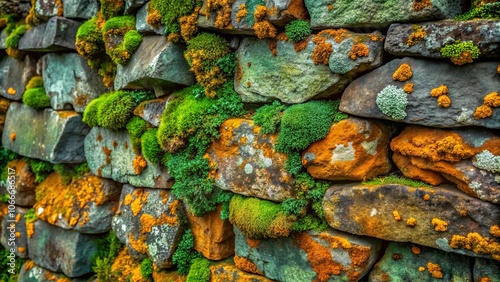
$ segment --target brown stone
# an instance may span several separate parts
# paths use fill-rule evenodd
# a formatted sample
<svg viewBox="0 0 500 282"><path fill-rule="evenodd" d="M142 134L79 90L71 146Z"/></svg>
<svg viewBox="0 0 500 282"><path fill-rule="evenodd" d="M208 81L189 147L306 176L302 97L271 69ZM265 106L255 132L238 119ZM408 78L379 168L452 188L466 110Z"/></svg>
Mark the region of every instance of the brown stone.
<svg viewBox="0 0 500 282"><path fill-rule="evenodd" d="M381 175L386 174L391 170L391 166L388 156L389 134L389 130L379 122L356 118L352 117L332 125L329 132L325 138L310 145L303 153L302 162L310 174L315 178L330 180L350 180L359 181L372 178Z"/></svg>
<svg viewBox="0 0 500 282"><path fill-rule="evenodd" d="M204 214L203 216L199 217L193 215L189 212L186 213L190 224L192 233L194 237L194 249L203 254L203 256L211 260L222 260L234 254L234 236L233 227L229 220L222 220L220 216L222 209L222 205L219 205L216 210Z"/></svg>
<svg viewBox="0 0 500 282"><path fill-rule="evenodd" d="M10 169L15 171L15 199L16 205L23 206L32 206L35 202L35 190L36 186L35 181L35 174L31 171L30 167L27 162L21 159L10 161L7 167Z"/></svg>
<svg viewBox="0 0 500 282"><path fill-rule="evenodd" d="M269 282L274 281L260 275L251 274L241 270L236 266L232 260L225 260L225 261L211 265L210 268L211 275L210 282Z"/></svg>

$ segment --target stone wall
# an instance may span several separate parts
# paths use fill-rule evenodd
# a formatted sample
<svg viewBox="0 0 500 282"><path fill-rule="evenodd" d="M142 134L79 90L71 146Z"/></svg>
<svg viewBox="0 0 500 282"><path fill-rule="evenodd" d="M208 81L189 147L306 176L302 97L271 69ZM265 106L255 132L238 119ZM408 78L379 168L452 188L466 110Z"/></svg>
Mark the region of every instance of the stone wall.
<svg viewBox="0 0 500 282"><path fill-rule="evenodd" d="M0 281L470 281L485 282L500 281L500 1L433 0L352 1L344 0L98 0L32 0L29 11L27 1L0 1L0 97L1 146L0 151L1 268Z"/></svg>

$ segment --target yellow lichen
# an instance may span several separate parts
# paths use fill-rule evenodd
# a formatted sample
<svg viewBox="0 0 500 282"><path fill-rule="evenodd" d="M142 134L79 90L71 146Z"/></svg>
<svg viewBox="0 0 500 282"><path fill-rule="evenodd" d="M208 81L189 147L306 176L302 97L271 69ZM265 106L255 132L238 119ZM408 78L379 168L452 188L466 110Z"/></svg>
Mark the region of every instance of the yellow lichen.
<svg viewBox="0 0 500 282"><path fill-rule="evenodd" d="M412 76L413 75L412 72L410 65L406 63L402 63L394 73L392 77L393 77L393 80L403 82L409 80Z"/></svg>
<svg viewBox="0 0 500 282"><path fill-rule="evenodd" d="M497 92L492 92L484 97L484 105L488 106L493 108L500 107L500 94Z"/></svg>
<svg viewBox="0 0 500 282"><path fill-rule="evenodd" d="M494 225L490 227L490 234L494 236L495 237L500 237L500 229L499 225Z"/></svg>
<svg viewBox="0 0 500 282"><path fill-rule="evenodd" d="M16 133L11 133L9 137L9 138L11 141L15 141L16 139Z"/></svg>
<svg viewBox="0 0 500 282"><path fill-rule="evenodd" d="M409 226L414 227L416 224L416 219L412 217L411 217L407 220L406 224Z"/></svg>
<svg viewBox="0 0 500 282"><path fill-rule="evenodd" d="M238 11L236 15L236 22L240 23L242 19L246 17L248 14L248 10L247 12L246 6L245 4L241 4L239 7Z"/></svg>
<svg viewBox="0 0 500 282"><path fill-rule="evenodd" d="M442 232L447 231L448 222L442 220L438 218L433 218L431 222L434 227L434 230Z"/></svg>
<svg viewBox="0 0 500 282"><path fill-rule="evenodd" d="M200 7L196 7L193 12L189 15L183 16L179 18L180 30L180 35L184 40L186 42L193 38L196 34L198 31L198 26L197 26ZM173 40L168 40L171 41Z"/></svg>
<svg viewBox="0 0 500 282"><path fill-rule="evenodd" d="M139 239L135 239L133 235L129 235L128 238L128 242L131 247L136 251L143 254L146 254L148 250L148 247L145 242L145 237L143 234Z"/></svg>
<svg viewBox="0 0 500 282"><path fill-rule="evenodd" d="M451 240L449 246L454 249L463 248L470 250L477 254L487 254L491 255L493 259L500 261L500 243L491 239L483 237L478 233L474 232L472 233L468 233L467 236L453 235Z"/></svg>
<svg viewBox="0 0 500 282"><path fill-rule="evenodd" d="M413 31L408 38L406 45L408 46L412 46L425 39L426 35L427 35L425 31L424 31L422 27L415 25L413 29L414 29L414 33Z"/></svg>
<svg viewBox="0 0 500 282"><path fill-rule="evenodd" d="M367 57L369 53L369 48L363 43L357 43L353 45L350 52L349 53L349 58L352 60L356 60L358 56L359 57Z"/></svg>
<svg viewBox="0 0 500 282"><path fill-rule="evenodd" d="M493 109L489 106L484 104L478 107L477 107L474 113L474 118L478 120L490 117L493 115Z"/></svg>
<svg viewBox="0 0 500 282"><path fill-rule="evenodd" d="M422 272L426 270L425 267L421 266L418 268L419 273L420 272Z"/></svg>
<svg viewBox="0 0 500 282"><path fill-rule="evenodd" d="M214 27L224 29L230 27L231 23L231 18L232 6L235 0L206 0L206 6L209 12L216 12L216 17L214 23Z"/></svg>
<svg viewBox="0 0 500 282"><path fill-rule="evenodd" d="M451 99L446 95L442 95L444 96L439 96L437 102L438 102L438 106L444 108L448 108L451 104Z"/></svg>
<svg viewBox="0 0 500 282"><path fill-rule="evenodd" d="M7 89L7 93L10 95L15 95L16 94L16 90L14 88L10 87Z"/></svg>
<svg viewBox="0 0 500 282"><path fill-rule="evenodd" d="M394 218L396 221L400 221L402 220L401 216L398 211L394 210L392 213Z"/></svg>
<svg viewBox="0 0 500 282"><path fill-rule="evenodd" d="M447 95L448 94L448 90L447 86L443 85L442 85L438 87L433 89L430 91L430 95L434 97L439 97L443 95Z"/></svg>
<svg viewBox="0 0 500 282"><path fill-rule="evenodd" d="M431 275L435 278L442 279L443 277L443 276L440 265L439 264L435 264L431 262L428 262L427 267L428 270Z"/></svg>
<svg viewBox="0 0 500 282"><path fill-rule="evenodd" d="M403 89L407 94L411 94L414 90L414 83L406 83Z"/></svg>
<svg viewBox="0 0 500 282"><path fill-rule="evenodd" d="M134 159L133 163L133 167L136 174L137 175L141 174L143 170L147 167L147 162L145 158L139 155L137 155Z"/></svg>

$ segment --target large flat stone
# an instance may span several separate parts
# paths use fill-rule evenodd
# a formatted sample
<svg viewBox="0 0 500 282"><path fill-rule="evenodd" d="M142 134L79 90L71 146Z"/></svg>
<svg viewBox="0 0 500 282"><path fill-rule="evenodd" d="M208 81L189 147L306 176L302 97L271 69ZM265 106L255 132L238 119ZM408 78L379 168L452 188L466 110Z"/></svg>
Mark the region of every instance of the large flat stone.
<svg viewBox="0 0 500 282"><path fill-rule="evenodd" d="M117 73L115 78L114 85L115 89L133 89L138 88L157 89L161 88L164 95L184 86L194 84L194 76L184 57L185 45L174 43L167 41L165 36L144 36L141 44L130 60L126 65L118 65Z"/></svg>
<svg viewBox="0 0 500 282"><path fill-rule="evenodd" d="M25 90L25 85L29 82L30 78L36 74L36 66L37 62L35 58L31 55L27 55L23 60L17 60L8 56L6 56L0 60L0 95L11 100L20 101Z"/></svg>
<svg viewBox="0 0 500 282"><path fill-rule="evenodd" d="M18 49L22 51L36 51L49 52L60 51L75 50L76 48L75 44L76 34L81 23L79 22L61 17L51 17L47 23L41 24L34 27L27 31L21 38L19 42Z"/></svg>
<svg viewBox="0 0 500 282"><path fill-rule="evenodd" d="M99 0L62 0L63 2L64 10L63 14L65 18L88 19L96 15L99 10Z"/></svg>
<svg viewBox="0 0 500 282"><path fill-rule="evenodd" d="M73 109L77 112L83 112L90 101L110 90L102 82L102 78L97 71L89 67L86 59L74 53L66 53L62 54L50 53L42 57L42 63L44 87L47 94L50 98L51 107L56 110L62 110Z"/></svg>
<svg viewBox="0 0 500 282"><path fill-rule="evenodd" d="M109 178L121 183L128 183L138 187L161 188L169 188L173 185L170 175L165 167L147 161L141 156L140 152L136 152L133 147L129 134L125 131L114 131L98 127L94 127L86 137L84 145L85 149L85 154L89 167L94 174L100 177ZM146 167L139 166L136 162L135 166L133 161L138 162L142 158L146 163Z"/></svg>
<svg viewBox="0 0 500 282"><path fill-rule="evenodd" d="M396 59L357 79L350 84L344 92L339 109L344 112L359 116L391 120L396 121L386 115L378 108L376 103L377 95L390 84L401 89L408 83L414 83L414 91L407 96L408 104L406 108L406 117L402 120L397 120L405 123L444 128L450 127L477 126L500 129L500 109L493 109L491 118L475 119L473 115L477 107L482 106L486 95L497 91L500 87L497 70L498 62L483 62L470 64L459 67L447 62L430 61L421 59L404 58ZM429 92L443 85L448 87L448 96L451 100L451 106L444 108L438 106L437 98L431 96ZM393 75L402 64L408 64L413 74L409 80L403 82L394 80Z"/></svg>
<svg viewBox="0 0 500 282"><path fill-rule="evenodd" d="M80 163L85 161L84 149L83 146L85 136L90 129L81 121L81 117L78 113L71 111L55 111L51 109L47 109L39 111L19 103L11 103L7 114L6 121L2 137L2 145L6 148L26 157L39 159L53 163Z"/></svg>
<svg viewBox="0 0 500 282"><path fill-rule="evenodd" d="M455 188L443 185L432 188L416 188L398 184L369 185L357 184L339 184L333 186L326 192L323 203L323 207L328 224L333 228L354 234L371 236L390 241L403 242L410 242L451 252L472 256L495 258L500 261L500 242L492 237L489 230L492 226L497 225L500 214L500 206L471 197Z"/></svg>

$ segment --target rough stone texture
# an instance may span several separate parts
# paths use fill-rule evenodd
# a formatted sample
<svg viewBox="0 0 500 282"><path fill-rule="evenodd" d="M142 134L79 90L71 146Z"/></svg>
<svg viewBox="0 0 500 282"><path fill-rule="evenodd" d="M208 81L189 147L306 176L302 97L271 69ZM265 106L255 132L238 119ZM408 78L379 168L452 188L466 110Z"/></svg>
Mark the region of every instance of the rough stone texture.
<svg viewBox="0 0 500 282"><path fill-rule="evenodd" d="M500 266L500 262L492 260L480 258L476 258L474 263L473 272L474 281L484 282L487 281L500 281L500 271L499 273Z"/></svg>
<svg viewBox="0 0 500 282"><path fill-rule="evenodd" d="M47 94L50 98L51 107L56 110L73 109L78 112L83 112L89 102L105 92L109 91L102 82L102 77L93 69L89 67L86 59L74 53L59 54L51 53L42 57L42 63L44 87Z"/></svg>
<svg viewBox="0 0 500 282"><path fill-rule="evenodd" d="M35 202L35 190L36 186L35 181L35 174L31 170L27 162L21 159L17 159L8 163L7 167L13 169L16 173L12 175L15 177L14 191L15 201L16 206L20 206L31 207ZM4 194L7 193L7 184L5 186L0 184L0 194Z"/></svg>
<svg viewBox="0 0 500 282"><path fill-rule="evenodd" d="M254 38L244 38L236 52L239 64L239 68L235 83L235 91L241 95L244 102L268 102L278 99L286 103L300 103L315 98L329 97L342 92L347 85L355 76L379 66L382 62L382 38L379 33L365 34L358 34L346 32L341 40L336 41L335 38L329 38L325 41L332 44L334 52L330 55L329 67L322 64L315 64L311 56L317 45L312 41L312 37L307 38L307 44L304 50L296 53L293 42L280 41L258 40ZM349 53L356 39L361 39L362 35L366 37L363 41L369 52L366 57L359 57L354 60L349 59ZM276 43L275 56L270 45Z"/></svg>
<svg viewBox="0 0 500 282"><path fill-rule="evenodd" d="M500 156L500 136L488 131L473 129L457 129L453 130L435 129L416 126L409 126L398 136L391 141L391 149L396 153L392 156L396 164L405 175L410 178L427 182L433 185L438 185L448 180L456 184L459 189L476 198L498 204L500 203L500 185L499 174L477 168L473 163L475 156L487 150L493 154Z"/></svg>
<svg viewBox="0 0 500 282"><path fill-rule="evenodd" d="M37 17L47 20L48 19L55 16L58 16L59 10L60 9L62 9L61 4L64 4L60 1L52 0L35 0L35 13Z"/></svg>
<svg viewBox="0 0 500 282"><path fill-rule="evenodd" d="M390 133L388 128L378 122L351 117L332 125L329 132L325 138L311 144L307 149L302 152L302 162L310 174L315 178L330 180L349 180L360 181L389 173L391 166L388 155L389 135Z"/></svg>
<svg viewBox="0 0 500 282"><path fill-rule="evenodd" d="M129 254L136 259L143 259L149 256L151 260L158 268L167 268L172 266L171 258L175 249L183 234L185 227L185 214L182 202L175 198L173 194L166 190L162 190L139 188L135 188L129 185L124 185L121 196L120 201L119 213L114 217L112 225L113 229L120 241L126 245Z"/></svg>
<svg viewBox="0 0 500 282"><path fill-rule="evenodd" d="M88 19L96 15L99 10L99 0L63 0L64 12L63 14L65 18Z"/></svg>
<svg viewBox="0 0 500 282"><path fill-rule="evenodd" d="M51 282L61 280L59 281L82 282L88 281L88 279L82 278L68 278L63 274L59 273L55 273L43 268L36 265L31 261L27 261L21 268L19 273L18 282Z"/></svg>
<svg viewBox="0 0 500 282"><path fill-rule="evenodd" d="M304 0L306 6L310 15L312 28L317 29L345 27L346 28L384 28L395 22L421 22L435 19L437 20L441 19L452 18L468 10L469 6L468 1L462 0L432 0L428 1L388 0L378 1L362 0L358 1L342 0L337 1L329 0Z"/></svg>
<svg viewBox="0 0 500 282"><path fill-rule="evenodd" d="M251 274L241 270L235 266L233 259L234 258L230 258L219 263L212 264L210 267L210 271L211 275L210 282L225 282L229 281L234 282L270 282L274 281L260 275Z"/></svg>
<svg viewBox="0 0 500 282"><path fill-rule="evenodd" d="M145 0L125 0L125 6L124 13L127 14L134 14L140 7L145 6L145 4L149 1Z"/></svg>
<svg viewBox="0 0 500 282"><path fill-rule="evenodd" d="M98 237L94 235L83 234L70 230L63 229L49 224L41 220L37 220L34 224L34 234L28 239L29 257L39 266L54 272L62 272L69 277L77 277L91 272L92 261L91 259L97 250L96 241Z"/></svg>
<svg viewBox="0 0 500 282"><path fill-rule="evenodd" d="M0 33L0 49L6 49L5 40L6 42L7 35L5 29L3 29Z"/></svg>
<svg viewBox="0 0 500 282"><path fill-rule="evenodd" d="M500 259L500 241L491 239L490 228L498 223L500 212L500 206L471 197L452 187L443 185L432 188L415 188L398 184L373 185L353 184L341 184L333 186L326 192L323 203L323 207L328 224L336 229L355 234L371 236L390 241L403 242L410 242L470 256L486 257ZM468 250L463 243L470 242Z"/></svg>
<svg viewBox="0 0 500 282"><path fill-rule="evenodd" d="M26 223L24 215L29 209L21 207L15 206L14 205L14 209L9 209L7 204L0 205L1 228L2 228L0 240L1 245L7 250L14 249L15 256L22 258L28 258L28 239L26 227Z"/></svg>
<svg viewBox="0 0 500 282"><path fill-rule="evenodd" d="M458 40L463 41L472 41L481 51L480 58L494 58L500 56L500 50L499 46L500 40L500 21L496 20L473 20L471 21L453 21L431 22L419 24L393 24L390 26L385 44L385 50L390 53L397 56L427 57L432 58L442 58L440 49L446 45L451 44ZM408 41L412 34L415 34L417 28L426 33L424 40L415 40L414 43Z"/></svg>
<svg viewBox="0 0 500 282"><path fill-rule="evenodd" d="M330 229L322 232L297 233L293 236L278 239L248 240L235 226L234 230L236 235L235 263L237 267L247 272L263 275L268 278L284 282L307 281L348 281L357 281L365 275L376 261L381 245L381 241L371 238L362 237Z"/></svg>
<svg viewBox="0 0 500 282"><path fill-rule="evenodd" d="M472 259L468 257L445 252L430 248L413 245L409 243L400 243L390 242L386 250L384 255L371 272L368 281L462 281L460 282L472 281L472 272L471 274ZM432 264L436 264L440 266L440 271L434 268ZM430 263L431 268L427 267Z"/></svg>
<svg viewBox="0 0 500 282"><path fill-rule="evenodd" d="M60 51L75 50L76 48L75 44L76 34L81 23L79 22L61 17L54 17L49 19L47 23L41 24L34 27L27 31L21 38L19 42L18 49L22 51L36 51L49 52Z"/></svg>
<svg viewBox="0 0 500 282"><path fill-rule="evenodd" d="M281 201L294 196L292 186L294 181L291 175L285 170L286 154L276 152L274 148L276 143L277 135L273 134L264 135L259 134L260 126L254 126L253 121L237 118L233 118L225 121L220 128L221 137L217 140L213 142L207 152L212 162L217 163L217 168L215 176L216 185L223 190L228 190L239 194L261 198L276 201Z"/></svg>
<svg viewBox="0 0 500 282"><path fill-rule="evenodd" d="M94 174L104 178L110 178L121 183L128 183L137 187L160 188L170 188L173 184L169 174L165 167L147 161L147 166L138 173L134 168L134 160L141 157L140 152L136 152L133 148L128 131L114 131L104 128L94 127L86 137L84 146L85 148L85 154L89 167ZM140 169L140 167L135 168Z"/></svg>
<svg viewBox="0 0 500 282"><path fill-rule="evenodd" d="M205 257L211 260L222 260L234 254L234 236L233 227L229 220L223 220L219 217L222 210L222 205L219 205L216 210L206 213L200 217L195 216L189 212L186 212L192 233L194 237L194 249L199 252Z"/></svg>
<svg viewBox="0 0 500 282"><path fill-rule="evenodd" d="M161 119L161 116L167 105L169 101L171 96L159 98L158 99L150 100L142 102L139 106L134 109L134 115L139 116L149 123L156 127L159 127Z"/></svg>
<svg viewBox="0 0 500 282"><path fill-rule="evenodd" d="M95 234L104 233L111 230L111 226L112 218L118 207L118 200L120 196L121 186L111 180L100 178L90 173L86 175L73 180L66 184L58 173L54 172L47 177L44 181L37 186L37 193L39 196L34 208L37 212L37 218L65 229L72 229L78 232L83 233Z"/></svg>
<svg viewBox="0 0 500 282"><path fill-rule="evenodd" d="M17 60L7 56L0 60L0 95L11 100L17 101L21 100L25 89L26 84L28 83L30 78L35 75L36 71L36 60L32 55L28 55L22 60ZM10 87L12 89L9 91Z"/></svg>
<svg viewBox="0 0 500 282"><path fill-rule="evenodd" d="M114 83L115 89L124 89L145 88L163 90L168 89L172 91L179 87L194 84L194 76L189 70L189 66L184 58L183 54L185 50L185 45L173 43L167 41L165 36L144 36L141 44L138 49L131 58L127 65L118 65L117 72Z"/></svg>
<svg viewBox="0 0 500 282"><path fill-rule="evenodd" d="M6 122L2 137L2 145L6 148L26 157L39 159L53 163L80 163L85 161L84 149L83 146L85 136L90 129L81 121L81 116L75 112L71 111L55 111L51 109L47 109L39 111L20 103L11 103L6 118Z"/></svg>
<svg viewBox="0 0 500 282"><path fill-rule="evenodd" d="M149 4L149 2L146 4L137 12L136 17L136 29L139 33L144 34L151 34L164 35L165 30L165 26L163 25L160 26L156 28L153 27L147 23L146 19L148 15L147 8Z"/></svg>
<svg viewBox="0 0 500 282"><path fill-rule="evenodd" d="M440 62L409 58L396 59L357 79L350 84L344 92L339 109L344 112L359 116L384 119L395 121L382 113L376 104L377 94L390 84L402 89L406 83L414 83L414 90L408 97L408 105L406 109L407 117L401 122L434 127L482 126L489 128L500 128L500 109L493 109L493 116L483 119L475 119L473 114L477 107L483 105L483 99L487 94L497 91L500 87L497 70L498 62L483 62L466 65L459 67L447 62ZM436 98L430 95L430 91L442 85L448 86L448 97L452 100L449 108L439 108ZM393 73L405 62L411 67L413 75L408 81L402 82L393 80Z"/></svg>

